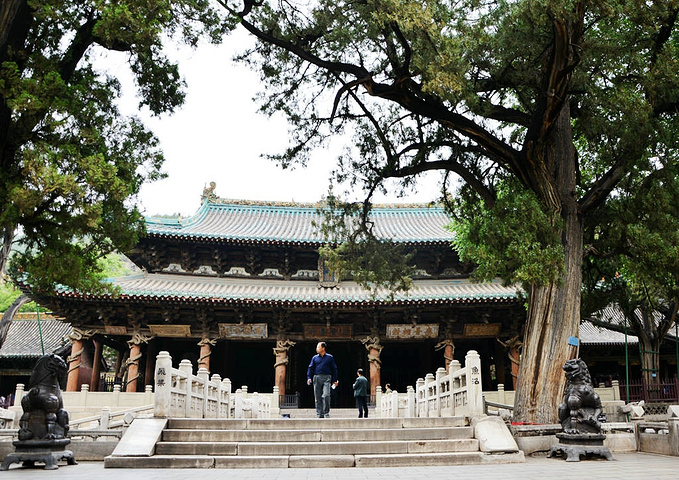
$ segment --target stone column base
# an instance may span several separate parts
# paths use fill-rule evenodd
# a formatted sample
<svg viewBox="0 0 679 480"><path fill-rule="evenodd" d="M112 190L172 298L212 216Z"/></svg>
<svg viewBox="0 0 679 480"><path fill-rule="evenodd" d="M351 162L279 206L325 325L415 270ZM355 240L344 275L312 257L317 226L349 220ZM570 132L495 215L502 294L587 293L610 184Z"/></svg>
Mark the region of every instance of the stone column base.
<svg viewBox="0 0 679 480"><path fill-rule="evenodd" d="M29 468L34 466L37 461L45 464L44 470L53 470L58 469L57 461L65 459L68 465L76 465L77 463L72 451L64 449L70 443L70 439L57 439L55 440L29 440L21 441L17 440L13 442L16 450L15 453L8 454L0 467L0 471L7 471L12 463L23 463L23 466Z"/></svg>
<svg viewBox="0 0 679 480"><path fill-rule="evenodd" d="M595 455L603 457L607 460L614 460L609 448L604 446L603 442L606 436L602 434L571 434L559 433L555 435L559 440L559 444L551 446L548 457L554 457L563 453L567 455L566 462L579 462L582 455Z"/></svg>

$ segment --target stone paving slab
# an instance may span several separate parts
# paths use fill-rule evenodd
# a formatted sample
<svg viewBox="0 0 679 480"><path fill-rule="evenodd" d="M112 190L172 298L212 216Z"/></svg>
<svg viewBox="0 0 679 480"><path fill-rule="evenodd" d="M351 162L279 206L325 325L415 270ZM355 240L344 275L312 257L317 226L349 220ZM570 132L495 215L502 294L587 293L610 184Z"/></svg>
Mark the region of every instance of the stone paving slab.
<svg viewBox="0 0 679 480"><path fill-rule="evenodd" d="M278 468L232 469L225 478L225 471L218 468L208 468L200 470L190 469L155 470L151 469L129 469L124 472L126 477L147 480L184 480L195 477L197 472L201 480L258 480L264 478L268 480L409 480L420 478L428 480L482 480L583 479L599 480L618 479L634 480L639 479L667 480L677 478L679 470L679 457L639 453L614 454L614 461L597 460L568 463L561 459L549 459L545 456L527 457L525 463L515 464L436 466L428 466L424 463L416 467L400 467L388 466L380 468L287 468L287 456L285 458L286 466ZM122 476L120 470L104 468L103 462L79 462L79 465L69 466L60 461L60 469L46 473L41 468L23 469L17 464L11 466L9 470L0 474L0 480L31 480L49 477L49 480L119 480ZM217 462L219 457L213 457Z"/></svg>

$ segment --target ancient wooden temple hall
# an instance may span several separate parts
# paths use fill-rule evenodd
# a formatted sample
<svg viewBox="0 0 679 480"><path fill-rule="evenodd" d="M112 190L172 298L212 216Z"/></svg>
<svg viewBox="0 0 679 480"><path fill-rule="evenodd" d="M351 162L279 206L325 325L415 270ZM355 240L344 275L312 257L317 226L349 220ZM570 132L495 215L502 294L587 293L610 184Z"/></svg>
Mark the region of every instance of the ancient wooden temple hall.
<svg viewBox="0 0 679 480"><path fill-rule="evenodd" d="M200 209L187 219L148 218L148 235L127 255L141 269L139 274L113 280L119 295L85 295L69 291L37 299L56 315L65 318L74 328L68 390L74 390L86 382L96 391L103 344L119 351L116 371L129 391L143 390L145 384L153 384L153 366L157 352L168 351L176 362L183 358L231 380L235 388L246 384L251 391L270 392L276 384L282 394L296 395L301 406L310 407L314 401L311 388L306 386L306 369L319 340L326 341L340 368L336 405L353 406L352 385L357 367L369 372L371 388L388 383L401 392L421 376L456 359L461 361L468 349L480 352L485 391L501 383L512 386L512 363L509 356L519 356L512 340L518 336L525 317L524 303L515 290L498 283L471 283L469 265L462 264L451 246L451 233L444 228L449 219L441 207L420 205L387 205L374 207L372 217L378 237L397 242L413 253L417 274L408 293L368 292L349 279L338 279L329 273L317 251L325 243L317 226L321 221L319 205L225 200L206 189Z"/></svg>

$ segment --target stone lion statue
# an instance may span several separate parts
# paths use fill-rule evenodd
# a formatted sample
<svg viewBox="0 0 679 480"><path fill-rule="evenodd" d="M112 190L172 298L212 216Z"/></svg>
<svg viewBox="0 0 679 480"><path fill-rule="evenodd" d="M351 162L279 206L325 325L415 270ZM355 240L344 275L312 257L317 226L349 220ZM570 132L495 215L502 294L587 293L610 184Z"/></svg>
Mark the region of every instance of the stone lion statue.
<svg viewBox="0 0 679 480"><path fill-rule="evenodd" d="M602 411L602 404L599 396L595 391L587 365L583 360L578 358L569 360L563 366L566 378L566 383L563 400L558 409L559 420L566 434L584 434L601 432L601 425L598 419Z"/></svg>
<svg viewBox="0 0 679 480"><path fill-rule="evenodd" d="M54 354L49 354L41 357L32 371L28 391L21 401L22 408L24 413L20 419L18 436L19 440L38 440L42 439L51 440L64 438L69 430L69 417L67 411L63 407L61 388L65 387L68 369L67 365L62 358Z"/></svg>

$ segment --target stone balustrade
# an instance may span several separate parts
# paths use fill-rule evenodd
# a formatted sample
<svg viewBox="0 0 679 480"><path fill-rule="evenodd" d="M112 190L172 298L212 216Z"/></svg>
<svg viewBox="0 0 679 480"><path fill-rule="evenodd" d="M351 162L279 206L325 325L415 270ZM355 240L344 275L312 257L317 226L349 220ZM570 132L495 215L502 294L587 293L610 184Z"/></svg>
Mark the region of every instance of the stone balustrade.
<svg viewBox="0 0 679 480"><path fill-rule="evenodd" d="M193 375L193 367L190 361L185 359L181 361L178 368L172 368L172 359L168 352L162 351L156 356L154 410L154 416L164 418L172 417L179 418L270 418L272 413L278 414L278 387L274 387L272 394L249 393L246 385L232 394L230 380L221 378L218 374L213 374L211 378L206 368L199 368L197 374Z"/></svg>
<svg viewBox="0 0 679 480"><path fill-rule="evenodd" d="M448 374L444 368L439 368L435 374L428 373L425 378L418 379L415 387L408 386L406 394L400 394L396 391L386 394L382 394L379 388L376 396L376 402L379 409L378 415L382 417L435 417L474 416L483 414L483 402L480 357L476 351L470 350L466 355L464 368L458 361L452 360Z"/></svg>

